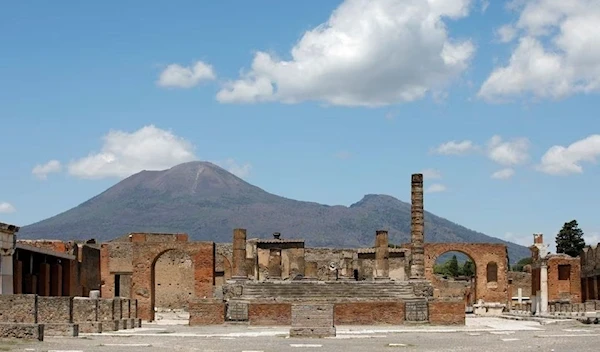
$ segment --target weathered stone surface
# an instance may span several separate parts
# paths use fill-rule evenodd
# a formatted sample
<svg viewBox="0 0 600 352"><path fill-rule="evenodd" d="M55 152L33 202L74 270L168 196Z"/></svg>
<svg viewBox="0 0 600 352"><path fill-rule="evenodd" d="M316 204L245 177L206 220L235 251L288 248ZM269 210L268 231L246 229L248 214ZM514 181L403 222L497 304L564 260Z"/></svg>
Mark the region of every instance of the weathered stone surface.
<svg viewBox="0 0 600 352"><path fill-rule="evenodd" d="M71 323L44 323L44 336L58 336L75 337L79 336L79 325Z"/></svg>
<svg viewBox="0 0 600 352"><path fill-rule="evenodd" d="M72 317L71 317L73 297L48 297L38 296L38 309L37 313L38 317L38 323L44 323L61 324L72 323ZM50 336L53 328L46 324L46 335Z"/></svg>
<svg viewBox="0 0 600 352"><path fill-rule="evenodd" d="M82 333L102 333L103 329L102 330L103 323L101 322L95 322L90 321L86 322L76 322L79 327L79 332Z"/></svg>
<svg viewBox="0 0 600 352"><path fill-rule="evenodd" d="M376 278L382 279L389 278L389 247L388 232L383 230L378 230L376 233L376 238L375 242L376 252L375 254L376 258L375 266L376 272Z"/></svg>
<svg viewBox="0 0 600 352"><path fill-rule="evenodd" d="M246 265L246 229L236 228L238 229L234 229L233 236L233 242L232 265L232 278L237 279L243 279L247 278Z"/></svg>
<svg viewBox="0 0 600 352"><path fill-rule="evenodd" d="M82 297L73 297L73 311L72 316L73 322L81 323L82 322L94 322L98 320L98 305L99 301L98 299L94 299Z"/></svg>
<svg viewBox="0 0 600 352"><path fill-rule="evenodd" d="M12 338L23 339L36 340L43 341L44 337L44 324L17 323L6 323L2 322L4 323L0 323L0 338Z"/></svg>
<svg viewBox="0 0 600 352"><path fill-rule="evenodd" d="M423 192L423 174L413 174L411 177L411 257L410 277L416 279L423 278L425 274L424 251L423 252L424 236L424 215Z"/></svg>
<svg viewBox="0 0 600 352"><path fill-rule="evenodd" d="M32 294L23 294L21 295L0 295L0 322L11 323L37 323L37 296Z"/></svg>
<svg viewBox="0 0 600 352"><path fill-rule="evenodd" d="M303 338L315 338L336 337L336 328L332 326L333 327L292 327L290 330L290 337Z"/></svg>
<svg viewBox="0 0 600 352"><path fill-rule="evenodd" d="M99 299L98 308L98 320L101 321L112 321L116 320L114 313L115 300L113 299L106 298L104 299Z"/></svg>
<svg viewBox="0 0 600 352"><path fill-rule="evenodd" d="M225 321L225 305L222 301L206 300L201 300L198 299L190 301L189 312L190 316L189 321L189 326L208 325L214 325L223 324Z"/></svg>
<svg viewBox="0 0 600 352"><path fill-rule="evenodd" d="M231 300L227 302L226 315L226 321L248 321L248 301L243 301Z"/></svg>

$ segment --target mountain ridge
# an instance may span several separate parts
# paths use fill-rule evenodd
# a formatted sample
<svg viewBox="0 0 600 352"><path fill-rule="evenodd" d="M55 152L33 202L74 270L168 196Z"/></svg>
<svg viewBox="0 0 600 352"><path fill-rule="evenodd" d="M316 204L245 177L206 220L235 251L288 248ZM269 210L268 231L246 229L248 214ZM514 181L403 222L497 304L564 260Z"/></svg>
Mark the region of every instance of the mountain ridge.
<svg viewBox="0 0 600 352"><path fill-rule="evenodd" d="M230 242L232 229L237 227L246 228L252 237L265 237L274 232L281 232L284 237L300 237L305 239L308 247L342 247L351 248L372 246L375 231L382 228L389 231L391 243L397 244L410 242L410 204L384 194L366 194L358 201L349 206L324 204L296 200L275 195L249 183L210 162L197 161L180 164L168 169L159 171L143 170L122 180L106 190L73 208L41 221L21 227L20 238L74 239L96 238L99 242L119 237L130 232L187 232L192 240L209 240L219 242ZM425 240L431 242L486 242L507 244L512 262L529 255L527 248L477 232L425 211Z"/></svg>

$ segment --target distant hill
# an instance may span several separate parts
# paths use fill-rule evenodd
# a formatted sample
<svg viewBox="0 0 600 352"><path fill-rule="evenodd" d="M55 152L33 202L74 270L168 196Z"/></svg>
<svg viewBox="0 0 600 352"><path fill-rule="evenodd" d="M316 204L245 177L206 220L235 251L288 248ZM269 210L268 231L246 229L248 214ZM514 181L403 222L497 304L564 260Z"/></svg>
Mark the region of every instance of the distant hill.
<svg viewBox="0 0 600 352"><path fill-rule="evenodd" d="M388 229L391 243L399 244L410 241L410 204L386 195L369 194L350 206L331 206L289 199L272 194L248 183L212 163L204 162L189 162L161 171L142 171L123 180L107 190L74 208L42 221L21 228L19 238L72 239L85 239L94 238L100 241L106 241L131 232L186 232L192 239L225 242L231 241L233 229L237 227L247 228L249 237L268 237L274 232L281 232L284 238L305 238L307 246L338 247L354 248L373 245L375 230ZM530 255L527 248L476 232L430 213L425 212L425 240L431 242L486 242L507 244L511 263Z"/></svg>

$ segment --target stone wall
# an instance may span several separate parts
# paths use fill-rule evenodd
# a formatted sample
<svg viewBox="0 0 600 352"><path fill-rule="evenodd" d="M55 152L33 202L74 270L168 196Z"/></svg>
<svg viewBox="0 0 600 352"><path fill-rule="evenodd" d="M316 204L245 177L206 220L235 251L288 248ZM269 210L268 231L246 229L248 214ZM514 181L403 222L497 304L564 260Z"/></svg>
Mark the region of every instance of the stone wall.
<svg viewBox="0 0 600 352"><path fill-rule="evenodd" d="M507 303L508 297L508 277L507 279L508 266L507 247L502 244L478 243L424 243L425 263L425 278L431 281L434 287L439 286L439 280L433 272L434 265L438 257L443 254L449 252L460 252L468 256L474 263L476 268L475 293L475 300L481 299L486 302L490 302ZM488 265L497 267L494 276L488 277Z"/></svg>
<svg viewBox="0 0 600 352"><path fill-rule="evenodd" d="M214 325L223 324L225 321L225 305L222 301L210 300L200 300L196 299L189 302L189 312L190 316L189 321L189 326L206 325Z"/></svg>
<svg viewBox="0 0 600 352"><path fill-rule="evenodd" d="M291 325L291 303L269 303L251 302L248 306L248 319L250 325Z"/></svg>
<svg viewBox="0 0 600 352"><path fill-rule="evenodd" d="M28 294L26 295L0 295L0 322L5 323L37 323L37 315L38 295Z"/></svg>
<svg viewBox="0 0 600 352"><path fill-rule="evenodd" d="M451 301L436 300L428 302L429 316L429 323L436 325L465 325L465 309L463 301Z"/></svg>
<svg viewBox="0 0 600 352"><path fill-rule="evenodd" d="M510 284L511 290L510 294L513 298L518 296L518 289L521 288L522 290L522 295L526 297L530 297L531 293L532 285L532 274L527 272L519 272L510 271L508 274L508 278L512 283Z"/></svg>
<svg viewBox="0 0 600 352"><path fill-rule="evenodd" d="M334 323L336 326L341 325L398 325L403 324L405 315L405 303L401 301L393 302L356 302L336 303L334 306Z"/></svg>
<svg viewBox="0 0 600 352"><path fill-rule="evenodd" d="M37 314L38 316L38 323L72 323L73 297L47 297L39 296L37 300L38 304Z"/></svg>
<svg viewBox="0 0 600 352"><path fill-rule="evenodd" d="M190 255L181 250L170 250L161 255L156 261L155 266L155 307L160 310L167 309L188 309L188 302L193 295L194 289L194 279L193 264Z"/></svg>

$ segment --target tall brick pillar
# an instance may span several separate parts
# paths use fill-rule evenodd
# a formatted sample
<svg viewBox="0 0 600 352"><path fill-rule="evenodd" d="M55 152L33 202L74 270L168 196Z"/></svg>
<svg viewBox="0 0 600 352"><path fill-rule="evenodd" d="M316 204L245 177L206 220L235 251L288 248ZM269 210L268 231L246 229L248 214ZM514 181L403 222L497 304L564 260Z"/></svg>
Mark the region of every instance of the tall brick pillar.
<svg viewBox="0 0 600 352"><path fill-rule="evenodd" d="M50 286L50 295L53 296L62 296L62 275L63 271L62 266L61 264L52 264L50 269L51 275L50 274L51 279Z"/></svg>
<svg viewBox="0 0 600 352"><path fill-rule="evenodd" d="M246 229L236 228L238 229L234 229L233 235L232 272L232 279L239 280L243 280L247 279L246 264L245 266L246 256Z"/></svg>
<svg viewBox="0 0 600 352"><path fill-rule="evenodd" d="M410 275L410 279L420 279L424 278L424 216L423 193L423 174L412 174L411 179L411 254L412 258L411 262Z"/></svg>
<svg viewBox="0 0 600 352"><path fill-rule="evenodd" d="M375 256L376 260L375 262L376 270L376 274L375 279L389 279L389 247L388 232L384 230L378 230L376 232L375 245L376 249Z"/></svg>
<svg viewBox="0 0 600 352"><path fill-rule="evenodd" d="M39 277L38 286L38 295L43 296L50 296L50 264L46 263L40 263L39 268L40 273Z"/></svg>

